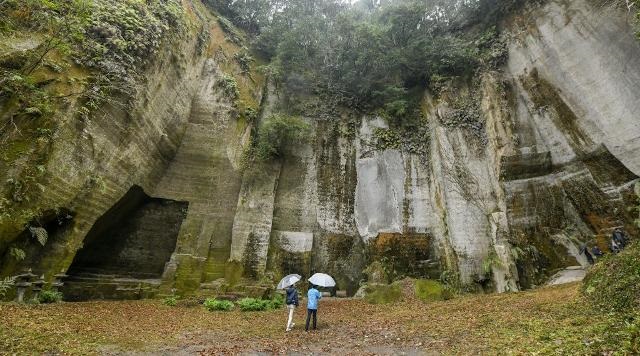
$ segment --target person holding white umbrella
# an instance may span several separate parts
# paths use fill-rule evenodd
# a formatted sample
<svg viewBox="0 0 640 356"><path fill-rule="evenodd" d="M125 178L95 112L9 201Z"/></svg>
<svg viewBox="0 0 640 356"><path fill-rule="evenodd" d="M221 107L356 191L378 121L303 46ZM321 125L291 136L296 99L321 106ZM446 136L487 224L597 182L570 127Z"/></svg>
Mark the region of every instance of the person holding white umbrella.
<svg viewBox="0 0 640 356"><path fill-rule="evenodd" d="M334 287L335 283L334 279L330 276L326 274L320 273L315 273L309 280L310 284L310 288L307 294L308 298L307 311L307 315L305 327L305 331L308 331L311 317L313 317L313 329L316 330L317 326L317 316L318 302L322 297L320 292L316 289L316 285L324 287Z"/></svg>
<svg viewBox="0 0 640 356"><path fill-rule="evenodd" d="M311 317L313 317L313 329L316 330L317 326L317 317L318 301L322 298L321 293L317 290L315 285L312 283L310 283L310 287L307 294L308 298L307 307L307 315L305 327L305 331L308 331Z"/></svg>
<svg viewBox="0 0 640 356"><path fill-rule="evenodd" d="M293 322L293 318L295 309L299 304L298 293L294 285L301 279L301 275L293 274L287 276L282 279L278 285L278 289L286 289L286 303L288 311L288 320L286 330L287 332L292 330L292 328L295 324Z"/></svg>

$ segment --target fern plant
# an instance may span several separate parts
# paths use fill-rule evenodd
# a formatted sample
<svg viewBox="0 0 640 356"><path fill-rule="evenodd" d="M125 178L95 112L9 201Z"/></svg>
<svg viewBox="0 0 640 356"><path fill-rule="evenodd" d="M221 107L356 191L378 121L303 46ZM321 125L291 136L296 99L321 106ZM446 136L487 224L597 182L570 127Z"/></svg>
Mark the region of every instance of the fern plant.
<svg viewBox="0 0 640 356"><path fill-rule="evenodd" d="M218 300L214 298L208 298L210 299L206 299L204 303L203 303L205 308L209 311L229 311L233 309L234 305L231 301L223 300Z"/></svg>
<svg viewBox="0 0 640 356"><path fill-rule="evenodd" d="M41 227L29 227L29 230L33 238L34 238L43 246L45 245L48 239L48 235L47 230Z"/></svg>
<svg viewBox="0 0 640 356"><path fill-rule="evenodd" d="M177 301L177 297L173 296L169 297L168 297L163 300L163 304L167 306L173 307L177 305L178 299Z"/></svg>
<svg viewBox="0 0 640 356"><path fill-rule="evenodd" d="M15 277L7 277L2 280L0 280L0 299L4 298L9 289L12 288L15 283Z"/></svg>
<svg viewBox="0 0 640 356"><path fill-rule="evenodd" d="M10 256L12 257L17 261L21 261L25 259L26 258L26 254L25 251L19 248L12 247L11 249L10 247Z"/></svg>
<svg viewBox="0 0 640 356"><path fill-rule="evenodd" d="M503 264L501 260L495 251L491 251L487 257L483 260L482 265L483 272L486 274L490 273L493 269L495 266L495 268L499 268L503 267Z"/></svg>

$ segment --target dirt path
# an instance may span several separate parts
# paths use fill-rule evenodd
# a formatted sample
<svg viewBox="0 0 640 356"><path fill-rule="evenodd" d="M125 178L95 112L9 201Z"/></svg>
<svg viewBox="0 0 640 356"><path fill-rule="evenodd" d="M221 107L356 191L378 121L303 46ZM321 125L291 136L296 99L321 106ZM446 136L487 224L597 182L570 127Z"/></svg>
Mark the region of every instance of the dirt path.
<svg viewBox="0 0 640 356"><path fill-rule="evenodd" d="M405 302L389 305L371 305L359 300L322 300L319 312L319 330L307 333L303 330L304 310L300 307L296 313L296 326L292 332L285 333L286 311L256 312L208 312L201 307L168 307L157 301L62 303L54 305L24 306L0 303L0 348L4 353L105 354L133 353L206 355L229 354L421 354L494 354L559 353L582 354L616 349L616 345L603 336L603 332L624 328L624 322L588 310L579 295L577 283L522 293L462 297L449 301L431 303Z"/></svg>

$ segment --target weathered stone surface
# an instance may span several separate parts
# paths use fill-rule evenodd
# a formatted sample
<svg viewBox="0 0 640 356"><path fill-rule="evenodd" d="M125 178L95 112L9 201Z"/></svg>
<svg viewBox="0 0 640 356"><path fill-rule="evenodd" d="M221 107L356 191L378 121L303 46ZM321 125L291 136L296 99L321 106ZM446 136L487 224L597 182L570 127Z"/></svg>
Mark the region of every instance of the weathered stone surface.
<svg viewBox="0 0 640 356"><path fill-rule="evenodd" d="M640 124L636 118L640 105L637 95L640 84L640 62L628 59L640 57L640 48L625 12L591 5L585 0L568 2L552 1L542 9L533 12L524 19L534 29L527 31L523 24L514 24L516 40L511 42L508 69L516 78L534 71L557 90L558 96L578 117L574 127L585 134L593 144L605 144L615 157L636 174L640 174L640 139L637 134L640 130ZM555 161L564 161L572 155L567 152ZM551 137L545 132L540 132L540 138ZM556 151L547 145L546 150L550 150L554 155Z"/></svg>
<svg viewBox="0 0 640 356"><path fill-rule="evenodd" d="M586 274L585 270L581 268L568 268L559 272L552 277L547 284L550 285L557 285L564 284L581 281L583 280Z"/></svg>
<svg viewBox="0 0 640 356"><path fill-rule="evenodd" d="M245 266L245 271L250 276L255 278L264 273L266 265L273 218L274 203L280 168L280 164L266 168L266 172L251 173L245 177L239 196L237 212L235 216L232 234L231 254L230 259L241 263Z"/></svg>
<svg viewBox="0 0 640 356"><path fill-rule="evenodd" d="M399 150L385 150L381 152L374 151L364 143L373 140L373 127L385 127L384 120L379 118L370 121L366 119L362 121L356 153L357 157L356 165L357 175L357 182L355 198L355 218L360 236L367 240L375 237L381 232L402 232L402 216L404 199L405 171L402 155Z"/></svg>
<svg viewBox="0 0 640 356"><path fill-rule="evenodd" d="M424 122L430 129L429 153L422 157L395 149L375 151L369 145L376 127L387 127L383 120L352 114L330 120L307 118L313 132L309 142L292 143L287 155L253 172L240 170L240 159L251 135L251 125L236 118L235 106L218 85L229 64L221 56L196 51L195 39L169 44L148 71L149 79L131 111L109 108L83 123L64 122L46 169L51 178L45 186L46 196L37 207L47 212L63 207L71 219L52 231L47 247L24 262L38 273L52 274L68 268L95 222L134 185L140 185L151 197L188 203L188 211L177 235L176 246L160 277L140 284L141 293L133 293L136 281L88 278L81 283L104 286L99 296L113 295L119 288L129 297L175 293L263 293L265 286L251 286L287 273L327 272L334 275L339 287L353 294L365 278L367 265L381 266L382 261L373 257L376 246L390 239L409 245L418 241L427 242L414 264L427 278L438 278L440 273L469 289L507 291L544 285L549 277L569 266L588 264L578 249L585 241L603 248L612 228L619 226L635 232L626 208L632 201L631 188L640 173L640 124L635 114L640 111L640 61L640 48L621 12L594 8L585 0L570 1L551 1L541 8L530 8L505 23L509 33L509 60L503 72L481 73L477 97L463 84L436 100L425 92ZM446 125L442 120L456 99L480 100L481 131ZM277 110L277 96L273 87L263 103L263 118ZM11 241L30 238L18 231L10 238L0 237L1 253ZM2 273L7 275L21 266L2 260ZM258 97L262 88L252 88ZM49 214L54 222L60 215Z"/></svg>
<svg viewBox="0 0 640 356"><path fill-rule="evenodd" d="M192 80L198 75L202 60L193 60L173 55L168 47L172 46L184 53L194 53L195 41L170 42L147 71L148 79L145 90L141 91L129 110L120 105L106 105L95 113L90 120L81 120L75 115L63 115L47 161L44 168L48 178L42 185L42 193L33 210L54 211L63 208L73 213L72 227L52 233L41 254L33 254L18 266L4 266L2 274L9 274L21 265L27 265L50 278L54 274L67 269L95 221L120 199L134 185L138 185L148 191L160 180L165 168L172 159L183 136L186 120L191 107ZM2 249L7 241L15 241L16 236L2 235ZM4 182L9 171L2 171L0 177Z"/></svg>

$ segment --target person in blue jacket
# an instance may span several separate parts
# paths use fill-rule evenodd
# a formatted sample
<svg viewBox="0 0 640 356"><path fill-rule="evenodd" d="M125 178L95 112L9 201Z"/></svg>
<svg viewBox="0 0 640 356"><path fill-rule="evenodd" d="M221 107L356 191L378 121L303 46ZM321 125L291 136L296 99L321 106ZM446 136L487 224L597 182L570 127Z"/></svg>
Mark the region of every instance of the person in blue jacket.
<svg viewBox="0 0 640 356"><path fill-rule="evenodd" d="M286 289L286 303L288 310L289 314L286 331L290 331L295 324L293 321L293 317L295 309L299 304L298 296L298 292L293 284Z"/></svg>
<svg viewBox="0 0 640 356"><path fill-rule="evenodd" d="M317 290L315 285L311 284L307 294L308 298L307 307L307 316L306 320L305 331L308 331L310 322L311 316L313 316L313 329L315 330L317 327L317 316L318 302L321 298L321 293Z"/></svg>

